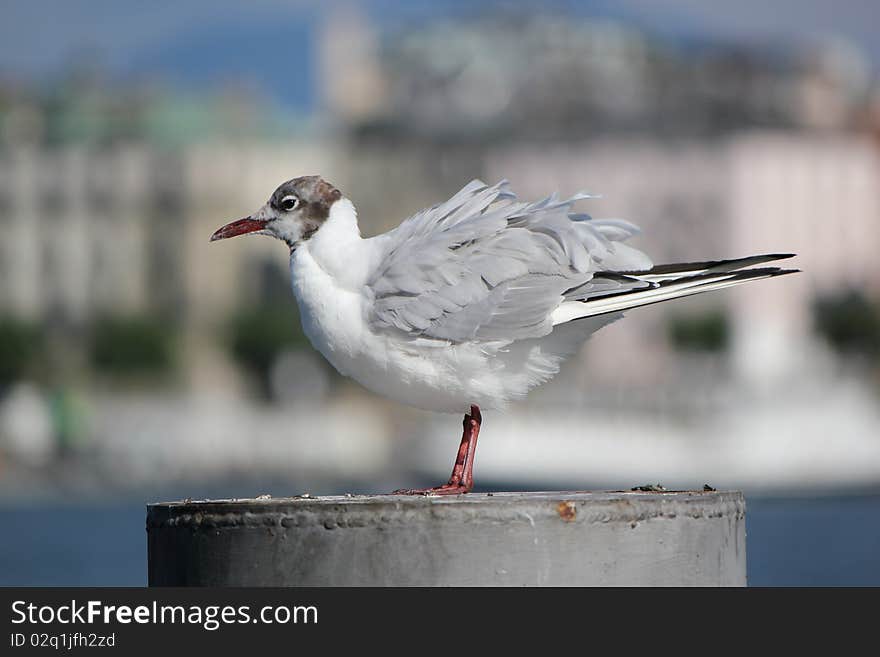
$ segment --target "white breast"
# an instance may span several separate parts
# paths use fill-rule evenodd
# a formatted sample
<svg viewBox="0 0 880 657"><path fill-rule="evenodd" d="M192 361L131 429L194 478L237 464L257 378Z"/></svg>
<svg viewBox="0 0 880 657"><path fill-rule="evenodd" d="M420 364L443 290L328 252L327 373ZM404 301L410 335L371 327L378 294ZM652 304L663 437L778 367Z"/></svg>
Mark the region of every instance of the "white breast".
<svg viewBox="0 0 880 657"><path fill-rule="evenodd" d="M292 254L290 263L293 292L299 307L303 330L314 347L344 375L353 376L352 366L364 349L366 326L364 319L364 297L358 292L342 288L316 261L308 249L299 248Z"/></svg>

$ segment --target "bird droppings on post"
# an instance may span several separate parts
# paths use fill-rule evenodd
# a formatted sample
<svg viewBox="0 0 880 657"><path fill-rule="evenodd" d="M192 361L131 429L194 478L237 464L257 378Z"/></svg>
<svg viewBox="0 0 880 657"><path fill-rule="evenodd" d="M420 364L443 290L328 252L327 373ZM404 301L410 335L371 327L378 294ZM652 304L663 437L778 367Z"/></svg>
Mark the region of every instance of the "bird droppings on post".
<svg viewBox="0 0 880 657"><path fill-rule="evenodd" d="M659 484L651 484L636 486L631 488L630 491L649 492L668 492L665 487L658 483Z"/></svg>

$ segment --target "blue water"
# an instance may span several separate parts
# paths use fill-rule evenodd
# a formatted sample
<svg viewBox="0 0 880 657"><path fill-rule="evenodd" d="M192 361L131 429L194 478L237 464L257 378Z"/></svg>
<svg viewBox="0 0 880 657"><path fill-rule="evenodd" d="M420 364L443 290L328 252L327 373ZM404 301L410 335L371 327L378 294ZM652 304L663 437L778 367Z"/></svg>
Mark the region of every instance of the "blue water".
<svg viewBox="0 0 880 657"><path fill-rule="evenodd" d="M0 585L43 586L146 586L146 550L145 505L131 503L122 505L79 505L57 504L0 509L0 524L3 534L0 540Z"/></svg>
<svg viewBox="0 0 880 657"><path fill-rule="evenodd" d="M880 585L880 495L809 498L747 498L747 539L749 584L757 586L799 586ZM141 586L146 585L146 535L144 525L145 509L143 503L133 503L110 505L55 504L21 508L0 508L0 585Z"/></svg>
<svg viewBox="0 0 880 657"><path fill-rule="evenodd" d="M880 495L793 499L789 498L770 499L747 498L747 552L749 585L757 586L880 586Z"/></svg>

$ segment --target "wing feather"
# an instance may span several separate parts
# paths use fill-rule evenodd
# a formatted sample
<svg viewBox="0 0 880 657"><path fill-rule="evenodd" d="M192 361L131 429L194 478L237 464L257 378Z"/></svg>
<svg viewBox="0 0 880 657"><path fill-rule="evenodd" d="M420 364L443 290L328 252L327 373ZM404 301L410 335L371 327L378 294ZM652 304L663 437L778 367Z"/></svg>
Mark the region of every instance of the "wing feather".
<svg viewBox="0 0 880 657"><path fill-rule="evenodd" d="M369 320L375 328L400 330L414 337L451 341L486 340L510 341L544 336L552 330L552 314L574 288L585 295L596 272L608 269L648 270L652 265L646 255L619 242L637 233L637 227L619 220L595 220L571 210L575 202L591 196L582 192L564 200L553 195L534 203L519 202L505 180L491 186L474 179L447 201L418 213L384 236L385 255L367 285L374 299Z"/></svg>

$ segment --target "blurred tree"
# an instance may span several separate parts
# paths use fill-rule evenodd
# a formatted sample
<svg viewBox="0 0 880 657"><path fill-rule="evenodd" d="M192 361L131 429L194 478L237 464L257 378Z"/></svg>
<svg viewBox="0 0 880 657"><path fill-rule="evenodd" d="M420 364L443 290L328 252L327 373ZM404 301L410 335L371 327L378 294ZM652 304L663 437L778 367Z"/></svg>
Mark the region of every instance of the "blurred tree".
<svg viewBox="0 0 880 657"><path fill-rule="evenodd" d="M81 448L86 445L91 435L88 426L88 418L89 410L85 401L73 386L65 386L52 389L49 398L52 421L55 431L55 437L58 447L62 453L69 453Z"/></svg>
<svg viewBox="0 0 880 657"><path fill-rule="evenodd" d="M168 373L174 366L174 333L167 322L151 317L141 316L122 317L106 316L96 320L90 328L89 343L89 357L92 366L101 373L117 376L159 375Z"/></svg>
<svg viewBox="0 0 880 657"><path fill-rule="evenodd" d="M284 349L297 348L309 348L307 340L301 330L300 320L294 303L288 301L280 304L265 304L240 311L232 318L229 334L229 343L233 356L242 366L259 379L262 392L268 398L270 394L270 371L275 360Z"/></svg>
<svg viewBox="0 0 880 657"><path fill-rule="evenodd" d="M725 350L729 343L729 323L726 313L720 309L716 309L701 315L673 315L669 321L668 328L670 340L675 348L688 351L717 352Z"/></svg>
<svg viewBox="0 0 880 657"><path fill-rule="evenodd" d="M864 355L876 358L880 356L880 304L870 299L862 290L851 289L844 292L816 297L813 306L814 321L818 332L839 352L850 355Z"/></svg>
<svg viewBox="0 0 880 657"><path fill-rule="evenodd" d="M45 339L42 331L37 324L8 317L0 319L0 389L22 378L35 369L35 364L42 356L45 346Z"/></svg>

